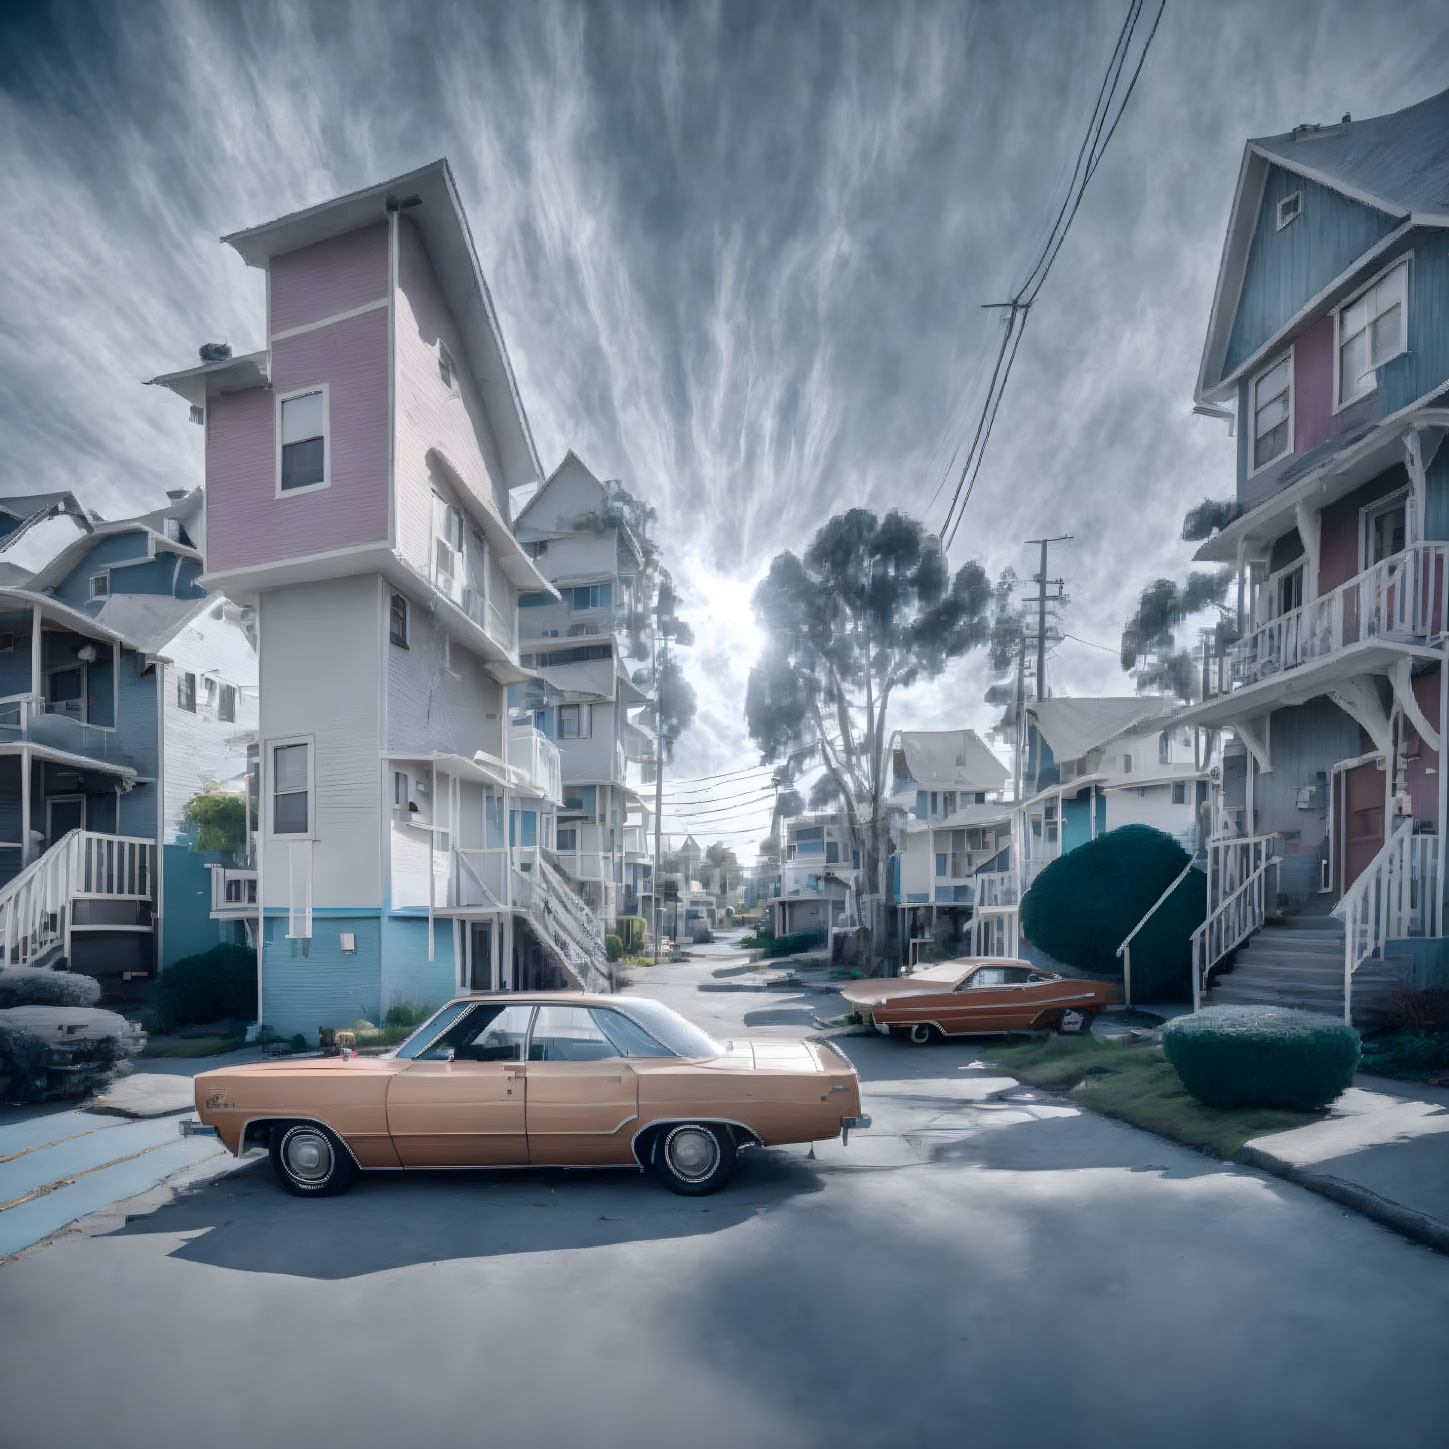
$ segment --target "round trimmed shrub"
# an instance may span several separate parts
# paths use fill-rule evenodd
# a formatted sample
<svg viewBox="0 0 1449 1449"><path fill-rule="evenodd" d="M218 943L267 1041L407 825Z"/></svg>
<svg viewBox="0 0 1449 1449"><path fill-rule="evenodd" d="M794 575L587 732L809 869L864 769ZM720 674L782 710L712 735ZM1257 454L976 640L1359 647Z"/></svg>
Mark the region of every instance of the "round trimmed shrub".
<svg viewBox="0 0 1449 1449"><path fill-rule="evenodd" d="M24 967L7 967L0 970L0 1009L29 1005L45 1005L86 1007L94 1005L100 998L100 984L95 978L81 973Z"/></svg>
<svg viewBox="0 0 1449 1449"><path fill-rule="evenodd" d="M611 962L617 961L622 957L624 950L623 942L618 935L610 933L605 936L605 943L607 959Z"/></svg>
<svg viewBox="0 0 1449 1449"><path fill-rule="evenodd" d="M1122 979L1124 961L1116 954L1123 941L1188 863L1189 855L1173 837L1146 825L1126 825L1070 850L1043 869L1021 901L1021 930L1033 945L1055 959L1081 970ZM1189 872L1131 943L1133 1000L1186 1000L1190 994L1191 936L1206 916L1206 876L1200 871Z"/></svg>
<svg viewBox="0 0 1449 1449"><path fill-rule="evenodd" d="M257 966L255 949L223 942L204 953L181 959L161 972L156 985L156 1007L164 1029L174 1030L184 1026L228 1020L253 1020L256 1014Z"/></svg>
<svg viewBox="0 0 1449 1449"><path fill-rule="evenodd" d="M1163 1051L1190 1093L1206 1105L1222 1107L1261 1105L1313 1110L1326 1106L1350 1084L1361 1054L1360 1037L1352 1027L1326 1016L1273 1006L1223 1005L1171 1020L1161 1031Z"/></svg>

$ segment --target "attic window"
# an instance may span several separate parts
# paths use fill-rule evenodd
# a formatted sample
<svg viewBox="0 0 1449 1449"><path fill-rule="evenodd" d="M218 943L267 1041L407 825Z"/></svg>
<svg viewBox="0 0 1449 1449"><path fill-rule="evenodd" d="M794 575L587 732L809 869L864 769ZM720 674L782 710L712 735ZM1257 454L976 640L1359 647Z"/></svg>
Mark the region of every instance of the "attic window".
<svg viewBox="0 0 1449 1449"><path fill-rule="evenodd" d="M1300 189L1283 198L1277 203L1276 216L1276 228L1280 231L1301 214L1302 206L1302 193Z"/></svg>
<svg viewBox="0 0 1449 1449"><path fill-rule="evenodd" d="M89 597L93 599L109 597L109 576L106 572L89 577Z"/></svg>
<svg viewBox="0 0 1449 1449"><path fill-rule="evenodd" d="M451 354L445 345L440 342L438 352L440 377L445 387L451 393L455 393L457 389L457 369Z"/></svg>

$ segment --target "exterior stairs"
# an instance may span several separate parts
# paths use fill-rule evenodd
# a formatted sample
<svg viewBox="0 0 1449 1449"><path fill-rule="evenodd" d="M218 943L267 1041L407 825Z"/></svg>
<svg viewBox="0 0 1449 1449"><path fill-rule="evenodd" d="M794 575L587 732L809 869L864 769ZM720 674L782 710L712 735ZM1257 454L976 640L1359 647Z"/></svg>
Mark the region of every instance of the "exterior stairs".
<svg viewBox="0 0 1449 1449"><path fill-rule="evenodd" d="M1328 913L1333 901L1323 896L1300 913L1284 917L1281 924L1269 920L1238 949L1232 967L1217 972L1205 999L1205 1005L1247 1004L1284 1006L1343 1018L1345 939L1342 921ZM1407 968L1391 960L1368 959L1355 972L1353 989L1354 1025L1364 1030L1383 1025L1391 1011L1393 994L1406 980Z"/></svg>

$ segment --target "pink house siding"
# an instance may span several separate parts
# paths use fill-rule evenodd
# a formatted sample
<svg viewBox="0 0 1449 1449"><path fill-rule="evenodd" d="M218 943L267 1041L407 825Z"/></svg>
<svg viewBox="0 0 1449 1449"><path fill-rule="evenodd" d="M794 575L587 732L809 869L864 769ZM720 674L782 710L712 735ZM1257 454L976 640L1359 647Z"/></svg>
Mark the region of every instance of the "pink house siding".
<svg viewBox="0 0 1449 1449"><path fill-rule="evenodd" d="M388 286L388 259L387 224L381 220L377 225L349 233L273 258L270 265L270 303L269 336L386 298Z"/></svg>
<svg viewBox="0 0 1449 1449"><path fill-rule="evenodd" d="M1438 821L1438 755L1425 744L1406 720L1405 725L1405 746L1408 756L1407 781L1415 819ZM1439 729L1439 670L1434 669L1413 678L1412 683L1415 696L1420 708L1431 725Z"/></svg>
<svg viewBox="0 0 1449 1449"><path fill-rule="evenodd" d="M1364 507L1405 484L1408 476L1403 468L1394 468L1322 510L1320 533L1319 594L1326 594L1358 573L1360 565L1360 513Z"/></svg>
<svg viewBox="0 0 1449 1449"><path fill-rule="evenodd" d="M384 308L273 344L273 389L219 398L211 406L207 451L209 571L224 572L388 540L388 409L387 314ZM276 496L275 401L278 395L321 382L329 385L331 487L294 496Z"/></svg>
<svg viewBox="0 0 1449 1449"><path fill-rule="evenodd" d="M1297 338L1294 350L1294 456L1301 455L1322 443L1330 436L1332 416L1333 358L1333 318L1330 314L1316 321Z"/></svg>

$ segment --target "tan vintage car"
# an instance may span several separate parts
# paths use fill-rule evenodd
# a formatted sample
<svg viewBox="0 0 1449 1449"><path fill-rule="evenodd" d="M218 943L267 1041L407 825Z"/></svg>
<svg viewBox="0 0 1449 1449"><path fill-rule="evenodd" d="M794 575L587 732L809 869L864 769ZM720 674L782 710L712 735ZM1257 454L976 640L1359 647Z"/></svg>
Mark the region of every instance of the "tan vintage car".
<svg viewBox="0 0 1449 1449"><path fill-rule="evenodd" d="M884 1034L898 1035L920 1045L952 1035L987 1034L1036 1029L1054 1029L1065 1034L1085 1034L1097 1012L1119 1000L1114 983L1060 976L1017 959L971 958L930 965L903 977L855 981L843 988L841 994Z"/></svg>
<svg viewBox="0 0 1449 1449"><path fill-rule="evenodd" d="M319 1196L341 1192L358 1169L554 1166L654 1168L676 1192L693 1195L715 1191L729 1180L741 1148L823 1140L870 1124L861 1114L858 1078L849 1060L828 1041L738 1040L720 1044L665 1005L645 998L551 992L472 995L449 1002L396 1049L382 1056L315 1057L218 1069L195 1078L195 1101L202 1122L235 1154L264 1145L281 1184L296 1195Z"/></svg>

